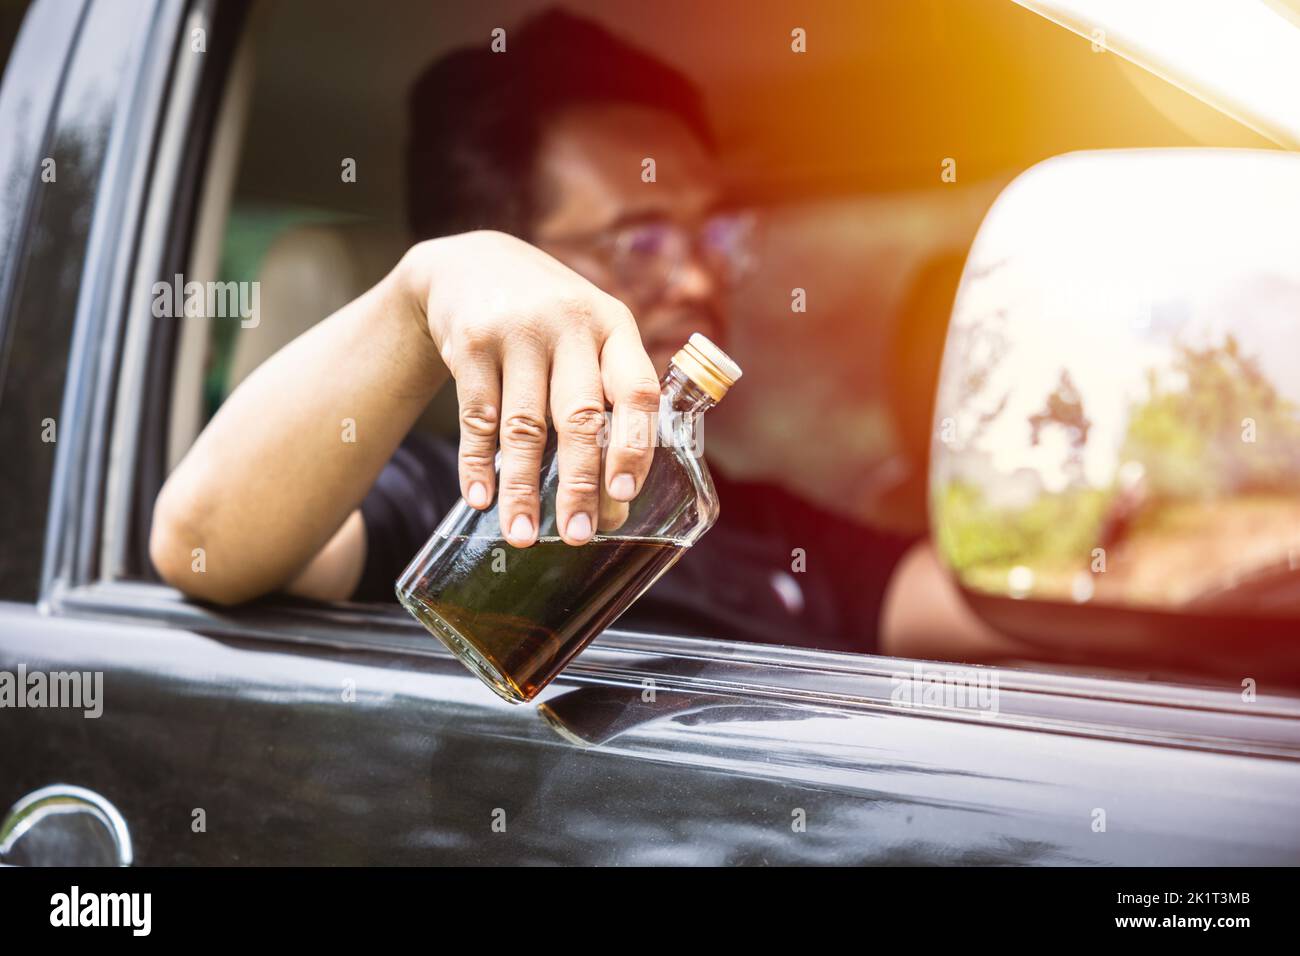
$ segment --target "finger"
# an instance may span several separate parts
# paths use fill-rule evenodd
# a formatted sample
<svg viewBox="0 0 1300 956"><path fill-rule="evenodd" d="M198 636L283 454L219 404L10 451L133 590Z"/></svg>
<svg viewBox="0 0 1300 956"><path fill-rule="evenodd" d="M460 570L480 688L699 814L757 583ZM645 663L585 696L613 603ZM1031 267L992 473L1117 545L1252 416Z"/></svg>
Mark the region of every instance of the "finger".
<svg viewBox="0 0 1300 956"><path fill-rule="evenodd" d="M599 499L597 527L598 532L608 532L616 530L624 524L628 517L630 507L628 503L611 498L607 492L602 486Z"/></svg>
<svg viewBox="0 0 1300 956"><path fill-rule="evenodd" d="M483 350L467 356L457 363L455 380L459 411L460 436L458 466L461 494L472 507L483 511L491 504L495 489L495 463L501 402L501 374L498 355L493 351Z"/></svg>
<svg viewBox="0 0 1300 956"><path fill-rule="evenodd" d="M545 416L548 388L548 356L536 342L518 340L506 348L503 363L502 392L502 417L499 435L502 457L500 474L499 505L501 528L506 540L515 547L526 547L535 542L539 518L539 474L546 443L547 431Z"/></svg>
<svg viewBox="0 0 1300 956"><path fill-rule="evenodd" d="M576 334L562 340L556 347L552 360L550 399L551 416L556 430L559 482L556 498L556 516L562 539L573 546L589 541L596 528L602 468L601 438L605 431L605 402L595 342L588 334Z"/></svg>
<svg viewBox="0 0 1300 956"><path fill-rule="evenodd" d="M613 415L606 457L605 483L610 496L620 501L629 501L640 491L652 462L660 395L660 387L633 321L629 319L615 327L604 343L601 356L602 380L606 397L613 402Z"/></svg>

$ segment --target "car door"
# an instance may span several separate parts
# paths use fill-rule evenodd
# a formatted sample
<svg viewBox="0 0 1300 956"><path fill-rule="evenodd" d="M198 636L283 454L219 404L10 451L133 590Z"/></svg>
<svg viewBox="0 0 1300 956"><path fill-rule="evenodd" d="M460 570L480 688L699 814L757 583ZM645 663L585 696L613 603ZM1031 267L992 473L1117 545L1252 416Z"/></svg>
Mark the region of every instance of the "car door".
<svg viewBox="0 0 1300 956"><path fill-rule="evenodd" d="M143 553L149 507L163 475L169 392L181 320L156 320L146 290L183 269L226 74L242 26L242 5L164 0L91 0L80 7L43 0L32 7L14 62L62 49L39 73L7 74L0 112L40 146L5 158L20 169L47 155L57 160L59 186L25 202L22 223L8 222L3 314L7 358L0 413L8 443L4 598L0 606L0 671L16 675L78 674L101 694L68 707L26 696L0 711L0 808L15 807L0 836L6 862L98 861L103 842L76 830L38 841L52 817L33 814L51 795L90 808L111 833L117 861L152 864L419 863L748 864L829 863L1288 863L1300 858L1300 826L1292 806L1300 781L1300 706L1291 698L1132 679L940 664L610 629L531 706L512 706L494 696L399 610L272 600L236 610L199 606L155 581ZM41 441L43 419L55 418L56 440Z"/></svg>

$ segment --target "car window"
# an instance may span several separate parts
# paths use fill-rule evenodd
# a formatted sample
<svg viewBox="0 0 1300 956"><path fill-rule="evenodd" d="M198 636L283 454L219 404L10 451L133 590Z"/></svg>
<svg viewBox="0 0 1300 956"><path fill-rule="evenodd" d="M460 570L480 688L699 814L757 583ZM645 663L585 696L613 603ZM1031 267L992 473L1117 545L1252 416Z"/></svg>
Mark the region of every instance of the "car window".
<svg viewBox="0 0 1300 956"><path fill-rule="evenodd" d="M1141 146L1268 146L1261 137L1177 89L1151 94L1152 77L1010 2L822 4L794 29L777 5L725 4L701 23L696 6L676 1L643 9L632 5L564 4L680 67L705 92L729 204L758 213L757 266L730 303L732 346L747 375L710 421L709 456L716 469L759 491L731 493L731 514L765 502L772 521L755 525L743 548L770 563L751 591L719 589L708 596L740 620L766 606L805 621L822 599L874 629L884 587L854 587L854 581L887 580L889 567L927 532L926 472L935 385L953 296L975 231L1003 185L1043 158L1076 149ZM533 10L525 3L483 11L399 1L381 18L360 16L354 4L287 1L260 5L250 23L247 106L229 201L201 230L219 221L218 257L200 282L235 283L259 309L208 318L202 347L178 370L176 399L197 408L190 429L173 430L170 460L175 463L228 395L268 356L379 280L414 240L406 186L411 86L432 61L459 47L490 48L505 22L503 57L511 57L511 25ZM830 635L818 625L750 639L850 650L879 649ZM447 388L416 427L434 440L455 442L455 402ZM682 628L675 606L645 616L648 627L703 637L735 635ZM829 599L806 576L809 564L838 568ZM856 539L835 529L838 520L876 537ZM765 25L738 35L730 27L737 17ZM826 529L804 542L799 529Z"/></svg>

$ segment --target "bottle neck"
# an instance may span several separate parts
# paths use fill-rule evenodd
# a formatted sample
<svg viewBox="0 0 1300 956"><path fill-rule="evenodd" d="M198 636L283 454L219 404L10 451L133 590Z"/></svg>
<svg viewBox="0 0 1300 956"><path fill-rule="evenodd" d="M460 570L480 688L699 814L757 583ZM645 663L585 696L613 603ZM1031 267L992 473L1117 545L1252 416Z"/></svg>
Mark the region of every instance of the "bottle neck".
<svg viewBox="0 0 1300 956"><path fill-rule="evenodd" d="M717 404L716 400L708 394L675 364L670 364L661 381L661 405L675 412L691 415L701 414Z"/></svg>

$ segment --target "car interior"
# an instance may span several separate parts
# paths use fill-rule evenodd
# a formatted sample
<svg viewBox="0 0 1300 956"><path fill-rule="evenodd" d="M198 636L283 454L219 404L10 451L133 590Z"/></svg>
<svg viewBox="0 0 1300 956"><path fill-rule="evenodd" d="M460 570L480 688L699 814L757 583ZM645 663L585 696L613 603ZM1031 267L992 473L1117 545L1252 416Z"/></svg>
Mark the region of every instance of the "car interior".
<svg viewBox="0 0 1300 956"><path fill-rule="evenodd" d="M761 217L760 267L732 303L730 350L745 370L745 383L711 418L710 455L738 477L771 481L851 519L901 534L924 535L934 394L953 299L977 228L1002 188L1028 167L1051 156L1082 149L1184 146L1270 147L1265 139L1192 97L1019 6L975 0L898 0L789 7L774 0L721 0L703 9L688 0L567 0L557 5L601 22L687 73L705 91L729 194ZM172 379L166 459L174 467L227 394L273 352L381 279L410 244L403 204L407 89L428 62L461 45L489 43L491 32L555 3L549 0L457 5L391 0L381 10L335 0L282 0L253 4L226 80L199 202L187 276L200 281L260 281L260 323L247 329L236 319L195 319L182 323ZM449 435L455 431L454 395L445 389L418 427ZM806 31L807 53L781 57L796 26ZM793 288L806 289L807 312L790 311ZM341 181L340 163L356 160L356 182Z"/></svg>

